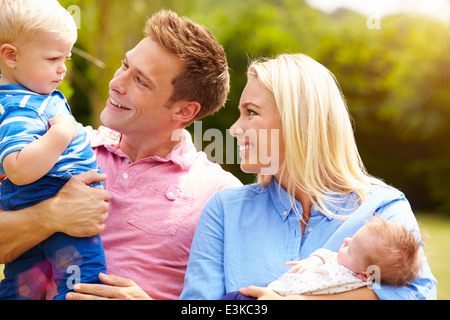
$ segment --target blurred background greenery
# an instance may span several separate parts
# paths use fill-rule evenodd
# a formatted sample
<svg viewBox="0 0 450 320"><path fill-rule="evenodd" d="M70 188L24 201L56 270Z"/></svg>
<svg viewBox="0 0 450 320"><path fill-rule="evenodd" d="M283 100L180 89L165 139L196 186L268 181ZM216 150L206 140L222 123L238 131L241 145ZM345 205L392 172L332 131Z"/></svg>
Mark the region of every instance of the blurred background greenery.
<svg viewBox="0 0 450 320"><path fill-rule="evenodd" d="M231 71L231 91L226 108L215 115L202 120L202 131L215 128L225 133L238 117L237 105L246 81L245 71L250 60L260 57L273 57L280 53L305 53L326 66L334 73L341 86L354 121L356 137L361 156L369 172L402 190L407 196L416 212L420 211L430 236L430 244L434 252L430 260L433 270L435 264L447 286L439 297L450 298L450 276L446 260L435 261L441 257L447 260L450 226L450 63L449 0L439 1L444 5L434 11L440 14L440 19L409 10L386 15L377 10L370 16L346 8L324 11L312 6L314 0L229 0L225 1L207 0L95 0L59 0L64 7L75 5L74 15L80 24L79 36L69 68L67 79L60 88L68 98L75 117L85 125L100 126L99 115L108 97L108 84L119 67L125 52L134 47L143 37L143 29L146 19L162 8L171 9L208 27L225 47ZM241 173L235 151L235 160L233 164L221 164L225 169L234 173L245 184L254 182L255 176ZM387 1L364 1L365 5L374 7ZM204 148L210 141L194 141ZM430 0L408 0L410 5Z"/></svg>
<svg viewBox="0 0 450 320"><path fill-rule="evenodd" d="M342 88L355 124L355 133L362 158L370 173L397 187L406 193L414 209L450 215L450 77L450 46L448 20L444 21L431 17L407 12L371 18L347 9L338 9L330 13L323 12L303 0L229 0L225 1L203 0L132 0L128 1L110 0L60 0L64 7L75 5L79 8L79 36L67 79L61 88L69 98L75 117L84 124L99 125L99 115L108 97L108 84L119 66L125 52L134 47L143 37L143 29L146 19L159 9L168 8L207 26L225 47L230 64L232 89L226 108L217 114L202 121L202 129L216 128L225 133L238 117L237 107L242 90L246 83L245 73L249 60L265 56L272 57L280 53L305 53L326 66L335 74ZM234 164L222 164L226 168L246 183L254 182L254 176L241 173L237 158ZM211 143L206 141L203 147Z"/></svg>

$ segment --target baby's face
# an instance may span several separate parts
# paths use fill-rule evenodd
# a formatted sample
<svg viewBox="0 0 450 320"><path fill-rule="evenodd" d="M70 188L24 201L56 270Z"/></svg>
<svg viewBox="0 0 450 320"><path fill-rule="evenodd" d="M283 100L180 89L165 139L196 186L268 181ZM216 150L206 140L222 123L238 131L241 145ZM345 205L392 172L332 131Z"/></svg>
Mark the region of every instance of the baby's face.
<svg viewBox="0 0 450 320"><path fill-rule="evenodd" d="M374 247L376 243L373 236L366 227L362 227L362 228L358 230L352 238L346 238L338 253L337 258L337 262L349 269L357 274L364 272L366 272L366 267L363 262L364 258Z"/></svg>
<svg viewBox="0 0 450 320"><path fill-rule="evenodd" d="M66 60L71 57L71 52L74 42L61 39L57 39L56 34L48 32L37 32L33 39L18 46L17 63L14 73L15 82L20 85L25 87L32 91L46 95L52 93L65 77L67 69L65 65Z"/></svg>

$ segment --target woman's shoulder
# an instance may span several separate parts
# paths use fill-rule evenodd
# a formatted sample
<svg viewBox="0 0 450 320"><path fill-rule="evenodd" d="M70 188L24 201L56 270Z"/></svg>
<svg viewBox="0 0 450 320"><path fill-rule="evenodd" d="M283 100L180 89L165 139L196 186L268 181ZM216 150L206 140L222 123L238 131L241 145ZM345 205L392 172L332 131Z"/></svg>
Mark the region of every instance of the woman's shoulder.
<svg viewBox="0 0 450 320"><path fill-rule="evenodd" d="M258 194L263 194L267 192L267 187L264 187L257 183L253 183L255 184L250 184L236 187L228 188L217 192L216 195L220 197L239 197L245 195L252 195L254 196Z"/></svg>
<svg viewBox="0 0 450 320"><path fill-rule="evenodd" d="M389 202L399 200L406 200L406 198L403 192L396 188L392 186L385 184L374 184L369 187L367 193L368 199L384 202Z"/></svg>
<svg viewBox="0 0 450 320"><path fill-rule="evenodd" d="M238 207L250 205L250 203L260 202L261 197L265 197L268 193L267 187L264 187L258 184L250 184L241 186L228 188L221 190L215 193L209 201L209 205L229 208L232 207Z"/></svg>

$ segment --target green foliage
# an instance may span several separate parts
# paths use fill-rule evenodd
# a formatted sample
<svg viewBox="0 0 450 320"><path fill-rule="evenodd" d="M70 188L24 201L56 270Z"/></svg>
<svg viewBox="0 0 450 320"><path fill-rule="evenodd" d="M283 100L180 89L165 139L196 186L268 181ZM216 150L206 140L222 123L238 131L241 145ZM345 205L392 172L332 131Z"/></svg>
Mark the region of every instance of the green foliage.
<svg viewBox="0 0 450 320"><path fill-rule="evenodd" d="M69 82L74 90L70 102L75 115L84 124L99 125L99 115L108 96L108 85L125 52L133 47L143 36L142 30L146 19L159 9L168 8L207 26L217 37L227 51L232 78L232 89L226 108L202 122L203 130L218 128L224 133L238 117L237 107L242 90L246 83L245 73L250 59L267 56L272 57L280 53L302 52L311 56L329 68L336 76L342 88L355 123L355 131L361 155L370 172L404 191L415 208L450 212L450 140L449 75L450 65L448 25L425 18L406 14L384 17L380 20L380 29L368 29L366 17L347 10L340 10L329 16L309 6L302 0L238 0L218 1L210 0L172 1L62 0L64 7L74 4L81 8L81 27L76 47L91 55L91 59L74 54ZM241 173L238 165L223 165L246 183L254 182L254 176ZM96 64L95 58L103 62L104 66Z"/></svg>

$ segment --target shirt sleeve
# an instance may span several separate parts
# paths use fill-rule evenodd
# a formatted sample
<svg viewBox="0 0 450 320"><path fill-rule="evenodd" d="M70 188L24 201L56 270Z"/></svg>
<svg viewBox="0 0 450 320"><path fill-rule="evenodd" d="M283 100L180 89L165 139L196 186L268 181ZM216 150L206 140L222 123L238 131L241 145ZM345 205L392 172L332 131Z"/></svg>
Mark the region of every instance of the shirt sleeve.
<svg viewBox="0 0 450 320"><path fill-rule="evenodd" d="M215 194L205 206L197 226L192 245L185 278L183 291L180 297L181 300L217 300L222 298L225 294L224 269L223 258L224 260L224 237L223 212L220 203L219 195Z"/></svg>
<svg viewBox="0 0 450 320"><path fill-rule="evenodd" d="M337 252L345 237L352 237L357 230L372 216L376 214L380 215L386 219L394 221L401 224L418 236L421 240L418 224L409 203L403 194L394 188L386 187L378 189L363 203L359 209L352 214L330 238L323 247ZM437 295L436 290L437 283L431 271L424 253L422 249L420 250L422 261L422 271L419 278L411 282L410 285L402 287L396 287L374 284L373 289L379 298L383 300L404 300L411 299L415 300L436 299Z"/></svg>
<svg viewBox="0 0 450 320"><path fill-rule="evenodd" d="M422 246L420 249L422 264L421 272L418 278L412 281L408 286L398 287L384 285L378 286L374 283L373 290L381 300L433 300L437 299L437 282L431 271ZM387 218L402 224L408 229L420 237L420 232L417 221L407 201L397 201L381 208L377 213Z"/></svg>
<svg viewBox="0 0 450 320"><path fill-rule="evenodd" d="M43 122L39 115L34 110L26 108L8 108L2 118L3 119L0 131L0 163L2 163L5 157L10 153L22 150L28 144L36 140L46 132L47 128L47 124Z"/></svg>

